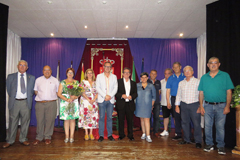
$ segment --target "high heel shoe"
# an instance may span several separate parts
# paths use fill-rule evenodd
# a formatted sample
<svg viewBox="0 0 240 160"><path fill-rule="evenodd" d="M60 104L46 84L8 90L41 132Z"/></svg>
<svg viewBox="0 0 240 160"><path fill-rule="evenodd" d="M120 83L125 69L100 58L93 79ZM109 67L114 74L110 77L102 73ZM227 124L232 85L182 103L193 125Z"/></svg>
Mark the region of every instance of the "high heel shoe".
<svg viewBox="0 0 240 160"><path fill-rule="evenodd" d="M69 140L69 138L65 138L64 142L67 143Z"/></svg>
<svg viewBox="0 0 240 160"><path fill-rule="evenodd" d="M93 135L91 133L90 135L90 139L93 140L95 139Z"/></svg>
<svg viewBox="0 0 240 160"><path fill-rule="evenodd" d="M87 135L85 135L85 140L89 140L89 136Z"/></svg>
<svg viewBox="0 0 240 160"><path fill-rule="evenodd" d="M70 138L70 143L73 143L74 141L74 139L72 138Z"/></svg>

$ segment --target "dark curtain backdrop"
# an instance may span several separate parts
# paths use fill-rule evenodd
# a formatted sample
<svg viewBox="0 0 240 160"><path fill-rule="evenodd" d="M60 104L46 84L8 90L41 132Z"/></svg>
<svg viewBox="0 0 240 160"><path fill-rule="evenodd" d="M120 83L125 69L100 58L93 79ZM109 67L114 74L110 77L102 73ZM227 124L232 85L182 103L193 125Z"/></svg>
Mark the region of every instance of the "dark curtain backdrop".
<svg viewBox="0 0 240 160"><path fill-rule="evenodd" d="M240 58L240 16L240 0L221 0L208 5L207 6L207 61L211 57L215 56L219 58L221 65L219 70L225 71L229 74L235 86L240 84L240 76L239 72L240 64L239 62ZM231 108L231 113L227 114L225 128L225 142L227 147L234 147L236 144L236 118L235 109ZM207 73L209 70L207 67Z"/></svg>
<svg viewBox="0 0 240 160"><path fill-rule="evenodd" d="M0 102L0 142L5 141L6 137L6 96L6 64L7 46L7 37L8 29L7 31L8 25L8 17L9 7L5 5L0 3L0 61L1 65L0 74L1 75L0 80L1 85L0 88L0 93L1 97Z"/></svg>
<svg viewBox="0 0 240 160"><path fill-rule="evenodd" d="M49 65L52 69L52 75L56 78L57 71L58 61L60 61L60 80L66 79L66 69L71 67L71 60L73 63L73 68L77 71L84 49L87 39L85 38L21 38L22 48L22 59L27 61L29 66L28 73L33 75L37 78L43 75L42 70L45 65ZM31 120L30 125L36 126L35 101L33 103L31 114ZM56 119L55 125L58 125L58 119ZM61 124L62 126L62 121Z"/></svg>

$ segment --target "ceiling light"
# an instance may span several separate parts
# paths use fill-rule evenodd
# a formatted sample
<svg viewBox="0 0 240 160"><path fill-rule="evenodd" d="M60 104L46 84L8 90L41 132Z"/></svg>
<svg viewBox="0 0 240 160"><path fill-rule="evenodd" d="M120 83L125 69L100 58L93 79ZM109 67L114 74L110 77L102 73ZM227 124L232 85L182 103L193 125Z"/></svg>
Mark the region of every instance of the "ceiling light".
<svg viewBox="0 0 240 160"><path fill-rule="evenodd" d="M161 1L156 2L159 4L163 2Z"/></svg>
<svg viewBox="0 0 240 160"><path fill-rule="evenodd" d="M108 2L106 1L102 1L103 4L106 4Z"/></svg>
<svg viewBox="0 0 240 160"><path fill-rule="evenodd" d="M84 28L87 29L87 26L85 24Z"/></svg>
<svg viewBox="0 0 240 160"><path fill-rule="evenodd" d="M180 33L179 36L182 37L183 35L183 33Z"/></svg>
<svg viewBox="0 0 240 160"><path fill-rule="evenodd" d="M128 28L128 26L127 24L125 28Z"/></svg>
<svg viewBox="0 0 240 160"><path fill-rule="evenodd" d="M54 33L49 34L53 37L54 35Z"/></svg>
<svg viewBox="0 0 240 160"><path fill-rule="evenodd" d="M52 1L47 1L48 4L52 4Z"/></svg>

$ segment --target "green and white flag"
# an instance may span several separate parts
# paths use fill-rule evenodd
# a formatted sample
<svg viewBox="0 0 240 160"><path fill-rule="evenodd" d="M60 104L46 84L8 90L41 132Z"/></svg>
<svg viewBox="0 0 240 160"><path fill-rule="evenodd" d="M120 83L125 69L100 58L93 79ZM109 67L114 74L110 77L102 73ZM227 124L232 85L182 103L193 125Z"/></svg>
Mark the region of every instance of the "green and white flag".
<svg viewBox="0 0 240 160"><path fill-rule="evenodd" d="M134 62L133 60L132 73L131 80L135 82L136 82L136 78L135 67Z"/></svg>

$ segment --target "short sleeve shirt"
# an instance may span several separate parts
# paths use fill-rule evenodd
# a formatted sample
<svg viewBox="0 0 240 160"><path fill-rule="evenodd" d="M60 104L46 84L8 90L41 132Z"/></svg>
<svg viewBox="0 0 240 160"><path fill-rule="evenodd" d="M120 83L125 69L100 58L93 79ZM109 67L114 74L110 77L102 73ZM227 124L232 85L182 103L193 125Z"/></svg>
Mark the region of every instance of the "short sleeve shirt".
<svg viewBox="0 0 240 160"><path fill-rule="evenodd" d="M204 96L204 100L210 102L226 102L227 94L227 90L232 89L234 89L234 86L228 73L224 72L219 70L219 71L215 77L213 79L210 75L210 72L207 73L201 77L200 83L198 89L199 91L203 91Z"/></svg>
<svg viewBox="0 0 240 160"><path fill-rule="evenodd" d="M160 102L160 97L159 92L161 89L161 84L159 80L155 80L155 81L154 85L153 82L149 79L148 78L148 83L149 83L153 84L156 90L156 99L155 104L159 104Z"/></svg>
<svg viewBox="0 0 240 160"><path fill-rule="evenodd" d="M170 94L171 96L175 96L177 95L178 85L180 81L184 80L185 77L183 73L181 73L178 78L175 74L174 74L168 78L168 80L166 86L167 89L170 89Z"/></svg>

